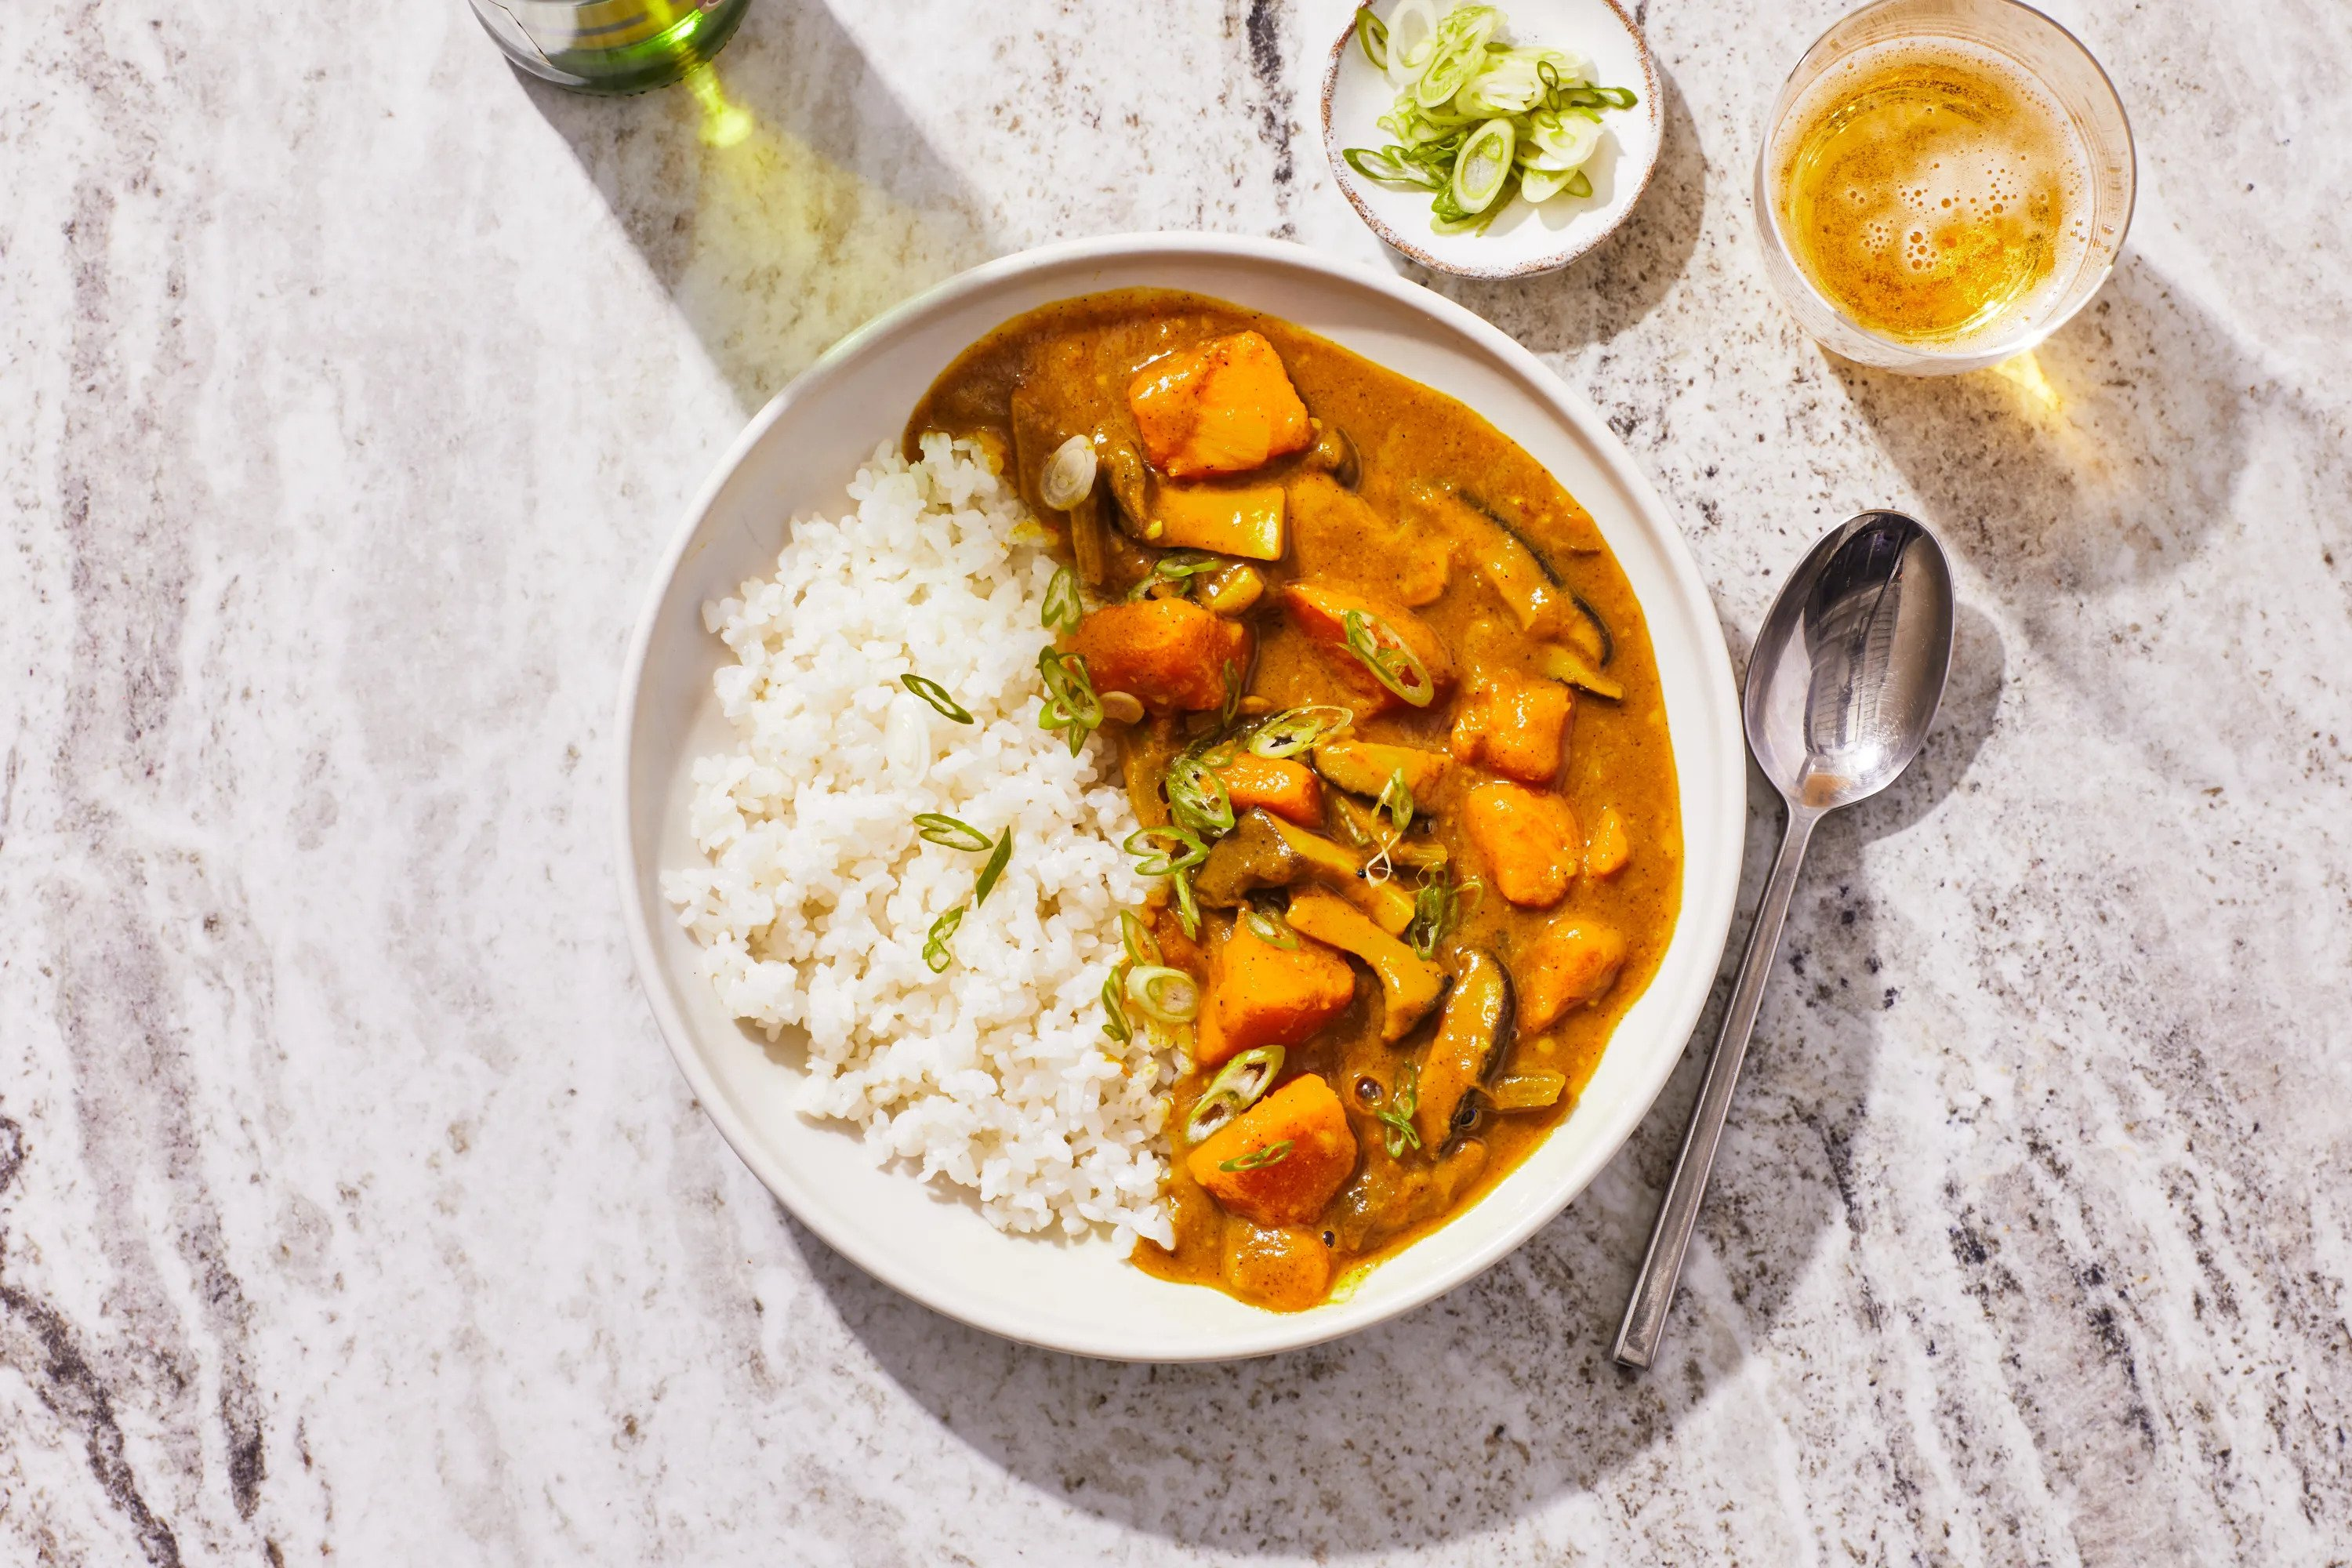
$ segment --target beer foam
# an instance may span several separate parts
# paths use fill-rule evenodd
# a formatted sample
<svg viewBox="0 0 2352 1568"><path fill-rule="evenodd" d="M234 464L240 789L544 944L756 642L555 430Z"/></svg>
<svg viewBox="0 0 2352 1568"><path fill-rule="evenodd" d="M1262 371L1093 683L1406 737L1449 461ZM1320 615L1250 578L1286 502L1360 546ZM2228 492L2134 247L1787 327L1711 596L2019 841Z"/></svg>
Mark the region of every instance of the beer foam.
<svg viewBox="0 0 2352 1568"><path fill-rule="evenodd" d="M1962 39L1914 37L1869 45L1834 64L1803 91L1781 119L1772 140L1776 185L1787 192L1801 158L1825 135L1840 137L1837 177L1811 187L1811 200L1847 214L1832 221L1853 261L1925 279L1949 268L1971 266L1991 231L2046 228L2053 250L2043 279L2007 314L2010 322L2035 313L2074 276L2088 247L2086 226L2092 184L2089 153L2066 109L2033 74L1998 51ZM1862 130L1888 102L1888 91L1901 102L1888 130Z"/></svg>

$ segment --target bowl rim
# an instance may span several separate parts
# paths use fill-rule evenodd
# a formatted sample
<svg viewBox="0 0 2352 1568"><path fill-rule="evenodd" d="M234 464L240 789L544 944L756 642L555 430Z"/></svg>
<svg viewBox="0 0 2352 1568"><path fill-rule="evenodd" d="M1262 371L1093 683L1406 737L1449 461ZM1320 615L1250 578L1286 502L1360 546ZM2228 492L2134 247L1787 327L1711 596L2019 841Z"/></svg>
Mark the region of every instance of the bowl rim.
<svg viewBox="0 0 2352 1568"><path fill-rule="evenodd" d="M1559 250L1506 266L1482 266L1443 259L1423 245L1406 240L1372 209L1356 185L1353 171L1346 167L1333 130L1333 103L1343 62L1355 37L1359 5L1350 9L1348 22L1328 53L1320 96L1320 124L1326 155L1333 169L1334 180L1360 218L1383 243L1423 268L1475 280L1499 281L1532 277L1561 269L1595 248L1622 226L1643 197L1662 155L1664 125L1658 69L1643 28L1619 0L1601 0L1616 16L1634 42L1644 79L1643 102L1654 133L1650 155L1642 163L1638 180L1613 219L1583 239L1568 243Z"/></svg>
<svg viewBox="0 0 2352 1568"><path fill-rule="evenodd" d="M1637 1080L1597 1140L1587 1169L1571 1173L1468 1255L1394 1297L1355 1308L1342 1300L1304 1313L1263 1313L1265 1322L1214 1347L1180 1353L1139 1353L1109 1326L1097 1338L1043 1337L1013 1316L946 1299L877 1253L854 1226L812 1201L732 1107L702 1054L661 960L642 903L635 840L636 713L654 632L710 510L743 461L792 407L823 394L869 347L967 296L1031 272L1092 261L1129 261L1155 254L1257 261L1369 289L1469 339L1574 426L1654 531L1659 554L1678 595L1717 626L1712 595L1672 514L1596 407L1517 341L1472 311L1412 281L1283 240L1182 231L1133 233L1054 242L977 265L889 309L837 341L750 419L693 495L653 573L628 646L616 696L613 810L617 888L636 979L670 1054L705 1114L764 1188L828 1247L900 1294L942 1315L1016 1342L1101 1359L1163 1364L1240 1360L1316 1345L1406 1313L1480 1276L1559 1215L1617 1158L1682 1059L1713 988L1711 983L1669 999L1659 1038L1684 1044L1658 1049L1645 1085ZM1714 750L1737 776L1718 782L1718 842L1745 843L1745 749L1728 649L1719 632L1693 649L1700 683L1713 691ZM1676 934L1686 929L1720 962L1738 894L1738 869L1695 886L1687 856Z"/></svg>

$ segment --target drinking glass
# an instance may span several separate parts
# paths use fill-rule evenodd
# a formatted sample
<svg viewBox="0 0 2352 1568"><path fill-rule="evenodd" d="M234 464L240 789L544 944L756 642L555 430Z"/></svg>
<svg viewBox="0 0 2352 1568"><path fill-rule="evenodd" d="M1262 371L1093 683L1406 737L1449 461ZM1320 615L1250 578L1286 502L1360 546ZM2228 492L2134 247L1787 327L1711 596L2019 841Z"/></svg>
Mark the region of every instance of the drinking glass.
<svg viewBox="0 0 2352 1568"><path fill-rule="evenodd" d="M2128 228L2136 195L2135 147L2125 111L2107 76L2082 44L2055 21L2018 0L1878 0L1837 22L1809 48L1780 89L1767 113L1753 179L1753 212L1770 281L1804 330L1832 352L1862 363L1915 374L1952 374L1981 368L2035 347L2063 324L2094 295L2110 272ZM1906 342L1866 329L1824 295L1804 273L1780 227L1775 176L1785 135L1800 128L1792 112L1821 77L1862 51L1886 44L1948 40L1998 54L2042 86L2070 121L2085 155L2085 243L2069 275L2054 277L2027 305L1979 332L1948 342Z"/></svg>
<svg viewBox="0 0 2352 1568"><path fill-rule="evenodd" d="M574 90L607 94L634 93L669 84L716 56L736 29L751 0L471 0L475 15L517 67Z"/></svg>

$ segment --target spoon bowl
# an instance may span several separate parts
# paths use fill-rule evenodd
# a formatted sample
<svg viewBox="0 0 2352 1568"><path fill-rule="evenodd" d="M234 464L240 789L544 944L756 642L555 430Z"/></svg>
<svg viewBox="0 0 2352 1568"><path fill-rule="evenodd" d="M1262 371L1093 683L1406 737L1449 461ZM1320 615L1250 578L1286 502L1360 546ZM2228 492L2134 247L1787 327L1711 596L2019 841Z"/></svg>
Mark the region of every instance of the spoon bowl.
<svg viewBox="0 0 2352 1568"><path fill-rule="evenodd" d="M1953 632L1954 599L1948 565L1939 543L1923 524L1898 511L1864 511L1822 539L1801 563L1768 615L1751 654L1743 703L1748 742L1760 768L1793 806L1825 812L1874 795L1900 774L1922 746L1944 690Z"/></svg>

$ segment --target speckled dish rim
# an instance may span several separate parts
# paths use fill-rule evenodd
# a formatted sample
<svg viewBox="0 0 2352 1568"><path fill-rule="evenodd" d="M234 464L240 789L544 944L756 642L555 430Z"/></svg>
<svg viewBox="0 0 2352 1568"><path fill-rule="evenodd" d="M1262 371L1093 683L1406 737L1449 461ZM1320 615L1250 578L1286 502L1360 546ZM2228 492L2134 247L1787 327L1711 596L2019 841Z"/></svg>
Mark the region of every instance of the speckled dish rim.
<svg viewBox="0 0 2352 1568"><path fill-rule="evenodd" d="M905 1296L957 1321L1016 1342L1100 1359L1160 1363L1232 1361L1312 1346L1406 1313L1482 1274L1560 1214L1618 1154L1682 1058L1713 985L1737 899L1746 814L1746 753L1730 662L1710 593L1672 515L1598 410L1517 342L1475 313L1411 281L1286 241L1181 232L1111 237L1053 244L976 267L895 308L844 338L751 418L685 510L675 537L655 572L625 660L616 702L615 868L632 958L660 1033L703 1111L763 1185L827 1246ZM646 897L658 906L658 865L641 860L636 835L639 712L649 653L682 571L705 545L703 528L736 472L790 409L823 400L859 357L923 328L926 316L1035 270L1147 264L1161 257L1172 267L1206 258L1284 270L1378 294L1453 334L1573 435L1631 504L1633 526L1649 543L1685 629L1675 639L1690 664L1685 708L1669 712L1683 808L1684 887L1675 933L1641 1005L1659 997L1656 1030L1613 1109L1594 1105L1595 1136L1573 1163L1507 1205L1492 1191L1447 1231L1490 1209L1494 1232L1390 1295L1345 1298L1297 1314L1249 1310L1247 1322L1179 1346L1140 1342L1114 1321L1081 1331L1044 1331L1018 1310L957 1300L892 1259L823 1194L785 1167L734 1106L705 1053L656 944ZM1411 1252L1381 1266L1384 1279L1411 1271ZM1646 600L1656 642L1662 604ZM1034 1243L1008 1236L1008 1248Z"/></svg>
<svg viewBox="0 0 2352 1568"><path fill-rule="evenodd" d="M1619 229L1643 200L1662 155L1664 132L1659 75L1643 30L1619 0L1601 0L1616 15L1635 44L1644 80L1643 102L1654 135L1650 155L1642 164L1633 189L1612 221L1586 238L1568 245L1560 251L1507 267L1477 267L1442 260L1424 247L1406 241L1372 210L1357 187L1355 172L1346 165L1333 129L1333 102L1342 65L1356 37L1356 11L1351 7L1349 21L1329 52L1321 90L1320 119L1325 152L1333 170L1335 181L1360 219L1387 246L1428 269L1475 280L1498 281L1532 277L1559 270L1590 252Z"/></svg>

